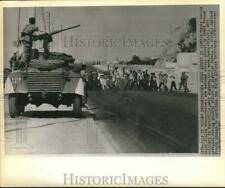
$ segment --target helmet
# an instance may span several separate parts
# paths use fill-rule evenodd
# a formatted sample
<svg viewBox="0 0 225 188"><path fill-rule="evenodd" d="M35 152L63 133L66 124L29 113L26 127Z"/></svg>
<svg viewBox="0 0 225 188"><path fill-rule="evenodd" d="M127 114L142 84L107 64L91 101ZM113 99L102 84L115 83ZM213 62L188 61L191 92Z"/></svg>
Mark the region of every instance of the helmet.
<svg viewBox="0 0 225 188"><path fill-rule="evenodd" d="M35 24L35 17L30 17L29 20L30 25L31 24Z"/></svg>

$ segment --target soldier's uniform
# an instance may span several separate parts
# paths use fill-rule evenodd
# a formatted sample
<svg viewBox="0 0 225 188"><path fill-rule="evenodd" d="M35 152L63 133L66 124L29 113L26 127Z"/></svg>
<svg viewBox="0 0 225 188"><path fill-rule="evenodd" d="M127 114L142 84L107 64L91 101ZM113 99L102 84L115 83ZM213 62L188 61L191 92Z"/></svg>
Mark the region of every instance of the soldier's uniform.
<svg viewBox="0 0 225 188"><path fill-rule="evenodd" d="M15 51L12 57L11 57L9 61L10 65L10 67L11 71L12 71L18 68L17 65L18 65L17 62L17 54Z"/></svg>
<svg viewBox="0 0 225 188"><path fill-rule="evenodd" d="M86 65L82 65L82 67L80 73L82 79L84 84L84 91L83 104L84 106L87 102L88 98L88 75L86 69Z"/></svg>
<svg viewBox="0 0 225 188"><path fill-rule="evenodd" d="M24 28L21 33L21 40L23 47L23 52L21 60L22 63L25 63L26 67L28 65L31 57L32 42L33 42L32 38L32 34L36 31L38 31L38 27L35 26L35 18L31 17L33 18L29 18L29 24L27 24Z"/></svg>

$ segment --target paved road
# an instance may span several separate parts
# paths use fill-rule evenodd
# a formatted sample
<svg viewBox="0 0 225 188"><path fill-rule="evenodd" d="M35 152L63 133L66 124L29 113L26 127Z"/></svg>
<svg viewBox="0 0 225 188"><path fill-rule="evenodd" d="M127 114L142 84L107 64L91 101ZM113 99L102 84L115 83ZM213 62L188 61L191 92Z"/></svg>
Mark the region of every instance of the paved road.
<svg viewBox="0 0 225 188"><path fill-rule="evenodd" d="M191 149L186 147L191 145L181 141L171 135L157 129L157 126L151 126L139 125L134 119L129 116L126 118L120 118L122 112L119 114L112 113L112 109L105 108L103 104L96 102L98 101L93 102L96 97L92 97L93 100L88 102L88 108L83 108L83 117L78 119L72 117L72 107L61 106L57 109L50 105L44 104L38 107L31 105L26 106L24 115L16 118L10 118L8 111L8 101L5 97L5 128L6 154L78 154L82 153L86 154L93 153L103 154L107 153L111 154L116 153L154 153L189 152ZM98 94L97 100L101 99Z"/></svg>
<svg viewBox="0 0 225 188"><path fill-rule="evenodd" d="M26 106L24 115L16 118L10 118L8 111L8 101L6 97L5 102L5 128L6 154L60 154L93 153L132 153L143 152L145 148L142 142L137 139L137 133L135 130L131 130L131 127L126 127L118 123L106 120L100 120L99 118L104 114L109 113L107 117L110 117L110 112L106 112L89 103L89 107L83 109L83 117L79 119L73 118L71 113L72 107L68 107L60 106L58 110L50 105L44 104L38 107L31 105Z"/></svg>
<svg viewBox="0 0 225 188"><path fill-rule="evenodd" d="M6 148L6 153L11 154L19 153L34 154L53 154L87 153L114 153L115 151L109 141L104 134L104 130L94 121L92 112L84 108L84 117L79 119L73 118L71 112L72 108L62 106L57 110L50 105L44 104L38 107L32 105L28 105L23 116L15 118L10 118L8 112L8 101L5 99L5 107L6 111L5 116L5 126Z"/></svg>

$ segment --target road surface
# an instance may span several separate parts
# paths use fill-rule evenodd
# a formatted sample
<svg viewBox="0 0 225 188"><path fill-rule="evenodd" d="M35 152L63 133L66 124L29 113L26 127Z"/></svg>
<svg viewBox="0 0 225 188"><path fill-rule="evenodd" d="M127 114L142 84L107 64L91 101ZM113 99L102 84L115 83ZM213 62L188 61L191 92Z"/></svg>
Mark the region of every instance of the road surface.
<svg viewBox="0 0 225 188"><path fill-rule="evenodd" d="M104 154L127 153L169 153L174 152L176 153L195 152L196 150L192 148L187 148L187 143L182 143L182 141L172 135L165 132L153 126L142 126L138 125L134 118L128 118L135 115L131 115L127 118L119 118L126 112L120 111L119 115L110 109L106 108L103 104L96 102L102 97L97 93L90 98L88 105L88 108L83 108L83 118L72 118L72 107L61 106L57 109L48 104L44 104L38 107L31 105L26 106L25 112L22 116L15 118L10 118L8 111L8 100L6 96L5 101L5 150L6 154Z"/></svg>

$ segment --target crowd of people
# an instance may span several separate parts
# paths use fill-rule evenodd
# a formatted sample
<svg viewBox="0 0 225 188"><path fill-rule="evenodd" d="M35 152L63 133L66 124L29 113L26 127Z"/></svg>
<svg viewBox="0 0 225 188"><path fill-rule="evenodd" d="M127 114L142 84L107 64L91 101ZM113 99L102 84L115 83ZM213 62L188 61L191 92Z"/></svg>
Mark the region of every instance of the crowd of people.
<svg viewBox="0 0 225 188"><path fill-rule="evenodd" d="M138 90L161 91L173 91L182 90L185 92L190 92L189 88L188 87L188 76L186 72L182 72L179 83L176 83L176 77L173 75L169 75L160 71L158 75L157 76L155 72L150 73L147 69L143 71L139 70L131 70L128 72L125 71L125 68L122 68L122 73L118 71L118 70L117 66L112 70L110 70L103 73L98 70L94 71L89 71L84 77L84 73L83 76L83 80L85 80L85 82L89 90L104 90L112 88L117 88L127 90ZM177 85L179 85L179 88L177 88Z"/></svg>

